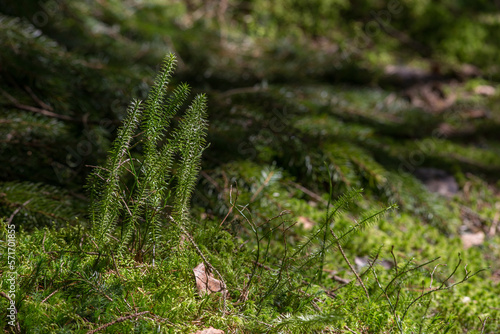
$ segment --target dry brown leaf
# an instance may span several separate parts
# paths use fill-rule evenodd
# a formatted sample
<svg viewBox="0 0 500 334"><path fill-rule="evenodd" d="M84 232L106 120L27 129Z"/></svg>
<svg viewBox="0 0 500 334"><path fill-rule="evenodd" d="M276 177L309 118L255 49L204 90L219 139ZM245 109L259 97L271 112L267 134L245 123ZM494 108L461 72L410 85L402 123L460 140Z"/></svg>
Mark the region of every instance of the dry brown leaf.
<svg viewBox="0 0 500 334"><path fill-rule="evenodd" d="M475 246L483 244L485 237L485 236L484 232L479 231L481 232L473 233L464 233L461 237L464 249L467 249L473 246Z"/></svg>
<svg viewBox="0 0 500 334"><path fill-rule="evenodd" d="M479 109L472 109L463 113L462 116L465 119L477 119L490 118L490 114L487 110Z"/></svg>
<svg viewBox="0 0 500 334"><path fill-rule="evenodd" d="M458 94L453 90L446 93L443 85L433 80L432 82L417 84L405 90L406 91L402 94L410 100L411 104L415 106L431 112L437 113L441 112L450 107L455 103ZM454 87L453 85L448 85L446 86L449 90Z"/></svg>
<svg viewBox="0 0 500 334"><path fill-rule="evenodd" d="M497 233L496 232L498 225L500 221L500 211L496 211L496 212L493 218L492 223L488 232L488 236L492 237L493 236ZM496 206L497 209L500 209L500 202L497 202L495 206Z"/></svg>
<svg viewBox="0 0 500 334"><path fill-rule="evenodd" d="M224 286L221 281L214 278L213 274L209 272L206 268L203 262L196 266L193 270L195 276L196 284L197 289L199 294L202 296L206 294L210 294L213 292L224 292Z"/></svg>
<svg viewBox="0 0 500 334"><path fill-rule="evenodd" d="M297 219L297 223L302 226L305 230L309 230L313 228L314 227L316 223L312 220L308 218L303 216L299 216Z"/></svg>
<svg viewBox="0 0 500 334"><path fill-rule="evenodd" d="M224 334L224 331L216 329L212 327L197 331L193 334Z"/></svg>
<svg viewBox="0 0 500 334"><path fill-rule="evenodd" d="M459 186L454 176L450 174L443 170L435 168L429 167L424 168L417 168L415 172L415 176L423 183L430 192L437 193L446 197L450 198L454 195L459 191Z"/></svg>
<svg viewBox="0 0 500 334"><path fill-rule="evenodd" d="M474 90L475 93L481 95L490 96L494 95L496 91L494 87L493 86L485 85L478 85Z"/></svg>

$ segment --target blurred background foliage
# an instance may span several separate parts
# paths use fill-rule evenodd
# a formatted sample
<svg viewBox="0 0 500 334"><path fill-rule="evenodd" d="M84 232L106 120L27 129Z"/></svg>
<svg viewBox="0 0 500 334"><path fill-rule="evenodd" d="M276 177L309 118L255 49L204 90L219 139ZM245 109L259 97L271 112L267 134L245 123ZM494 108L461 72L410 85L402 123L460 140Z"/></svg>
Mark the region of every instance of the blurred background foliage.
<svg viewBox="0 0 500 334"><path fill-rule="evenodd" d="M157 65L164 54L172 50L180 58L180 72L175 79L189 82L197 90L210 93L212 147L207 153L206 168L221 167L226 161L252 160L258 163L277 164L297 180L316 190L324 191L326 183L325 157L335 166L338 193L354 186L372 189L385 200L399 197L397 186L385 180L398 173L401 157L419 148L416 138L424 141L438 131L447 138L433 143L433 151L425 154L423 165L447 169L450 173L476 171L493 178L498 172L498 94L474 94L475 87L499 80L498 52L500 48L498 4L493 1L429 2L320 0L244 1L27 1L5 1L0 5L1 123L2 166L0 176L4 181L39 182L68 189L79 197L91 166L102 160L130 98L144 98ZM20 203L4 201L11 211Z"/></svg>

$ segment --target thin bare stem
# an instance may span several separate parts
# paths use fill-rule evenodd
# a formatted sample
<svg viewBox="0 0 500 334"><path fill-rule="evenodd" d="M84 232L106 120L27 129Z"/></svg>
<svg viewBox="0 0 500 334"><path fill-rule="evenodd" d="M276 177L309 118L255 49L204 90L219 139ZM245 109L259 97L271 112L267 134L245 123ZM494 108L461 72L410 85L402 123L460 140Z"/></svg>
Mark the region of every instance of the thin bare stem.
<svg viewBox="0 0 500 334"><path fill-rule="evenodd" d="M367 299L370 300L370 297L366 287L363 282L361 278L356 271L348 259L334 231L330 229L331 234L332 234L341 253L344 259L348 265L350 269L356 277L356 278L364 290L366 295Z"/></svg>
<svg viewBox="0 0 500 334"><path fill-rule="evenodd" d="M119 318L113 321L103 325L94 330L88 331L87 334L93 334L98 332L106 328L118 323L123 322L127 320L141 316L150 313L150 311L144 311L142 312L141 312Z"/></svg>
<svg viewBox="0 0 500 334"><path fill-rule="evenodd" d="M215 267L211 264L203 253L197 245L193 238L192 237L183 226L175 221L173 217L169 216L170 220L180 228L183 234L185 234L188 239L192 244L197 252L203 260L210 270L214 271L218 276L221 282L222 288L223 304L224 308L224 312L226 312L227 308L227 302L226 298L227 292L227 287L223 278L223 277Z"/></svg>

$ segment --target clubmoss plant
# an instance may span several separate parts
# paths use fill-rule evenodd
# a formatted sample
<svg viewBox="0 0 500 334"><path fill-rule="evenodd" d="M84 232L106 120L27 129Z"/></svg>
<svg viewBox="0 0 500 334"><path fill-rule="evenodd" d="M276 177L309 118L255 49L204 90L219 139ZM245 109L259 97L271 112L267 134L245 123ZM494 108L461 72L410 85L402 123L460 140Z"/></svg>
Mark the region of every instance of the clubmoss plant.
<svg viewBox="0 0 500 334"><path fill-rule="evenodd" d="M185 103L190 91L188 84L181 84L169 94L168 83L175 68L176 60L174 54L169 54L165 58L145 103L134 101L130 104L127 116L118 132L107 161L104 167L97 167L89 179L89 188L92 202L90 213L90 220L92 224L92 237L96 245L101 249L118 246L119 251L134 251L136 260L142 260L147 248L154 251L163 229L167 224L165 217L172 217L174 222L181 224L188 224L190 200L199 172L201 155L206 146L205 138L207 129L206 108L206 97L202 94L196 96L175 130L170 129L171 121L179 110ZM142 147L142 154L138 156L132 149L137 146ZM172 206L173 210L167 211Z"/></svg>

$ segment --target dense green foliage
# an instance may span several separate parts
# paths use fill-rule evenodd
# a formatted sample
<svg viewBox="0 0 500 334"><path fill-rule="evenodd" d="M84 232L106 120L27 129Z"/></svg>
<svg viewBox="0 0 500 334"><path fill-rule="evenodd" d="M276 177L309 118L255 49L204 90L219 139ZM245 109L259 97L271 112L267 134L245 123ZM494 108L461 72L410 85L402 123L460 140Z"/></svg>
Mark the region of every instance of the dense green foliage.
<svg viewBox="0 0 500 334"><path fill-rule="evenodd" d="M491 1L351 1L341 0L155 1L34 1L0 2L0 215L2 219L0 323L6 332L74 333L101 332L142 332L189 333L211 326L230 332L437 333L498 332L500 328L500 221L500 137L499 5ZM20 330L7 324L8 286L7 240L11 224L16 225L17 306ZM202 261L228 291L199 296L192 270ZM439 169L441 180L455 179L457 188L440 196L420 175ZM190 92L187 81L197 95L187 107Z"/></svg>

